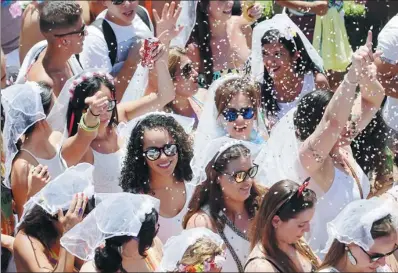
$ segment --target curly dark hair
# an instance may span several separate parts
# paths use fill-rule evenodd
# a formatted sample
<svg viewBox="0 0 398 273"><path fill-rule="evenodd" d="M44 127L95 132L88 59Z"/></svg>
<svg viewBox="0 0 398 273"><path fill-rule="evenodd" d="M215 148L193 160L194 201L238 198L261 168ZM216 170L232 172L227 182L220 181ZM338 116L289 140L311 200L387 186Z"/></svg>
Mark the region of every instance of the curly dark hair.
<svg viewBox="0 0 398 273"><path fill-rule="evenodd" d="M214 222L222 228L222 223L218 221L219 213L225 206L223 192L219 183L213 183L213 181L217 181L217 177L226 170L230 161L238 159L244 156L250 156L250 150L246 147L240 144L238 144L229 148L220 155L221 156L215 155L213 159L206 165L206 171L207 179L200 185L196 188L189 204L189 211L184 218L183 227L186 228L188 222L191 217L205 206L209 204L210 211L210 215ZM265 189L255 183L251 187L249 198L245 200L245 207L248 214L251 219L255 217L256 212L259 207L264 194L265 194Z"/></svg>
<svg viewBox="0 0 398 273"><path fill-rule="evenodd" d="M150 115L142 120L132 131L127 149L127 155L124 161L123 167L121 172L120 185L125 192L147 194L151 192L149 177L149 170L143 152L143 140L145 130L158 129L163 129L168 132L178 145L178 161L174 173L177 181L188 181L192 180L192 171L190 166L190 162L193 156L193 150L187 134L179 123L172 117L164 115Z"/></svg>

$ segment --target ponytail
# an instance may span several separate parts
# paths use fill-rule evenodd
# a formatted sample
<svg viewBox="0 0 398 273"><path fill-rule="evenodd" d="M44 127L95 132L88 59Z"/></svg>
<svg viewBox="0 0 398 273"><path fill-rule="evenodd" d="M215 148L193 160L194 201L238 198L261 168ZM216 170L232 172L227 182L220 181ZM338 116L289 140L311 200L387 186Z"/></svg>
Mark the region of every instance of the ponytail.
<svg viewBox="0 0 398 273"><path fill-rule="evenodd" d="M105 242L105 247L98 247L95 251L94 262L95 266L100 272L107 273L116 272L120 270L122 265L122 258L119 249L123 244L131 240L131 236L121 236L117 237L108 238Z"/></svg>

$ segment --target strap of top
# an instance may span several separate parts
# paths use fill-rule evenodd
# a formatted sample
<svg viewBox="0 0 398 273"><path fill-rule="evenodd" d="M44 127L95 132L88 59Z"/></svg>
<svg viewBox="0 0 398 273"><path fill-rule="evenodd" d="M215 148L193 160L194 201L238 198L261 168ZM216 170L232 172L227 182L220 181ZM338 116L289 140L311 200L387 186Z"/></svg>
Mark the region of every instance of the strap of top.
<svg viewBox="0 0 398 273"><path fill-rule="evenodd" d="M40 163L37 158L36 156L35 156L29 151L25 149L21 148L20 151L23 151L27 153L33 158L35 159L38 164L40 164Z"/></svg>
<svg viewBox="0 0 398 273"><path fill-rule="evenodd" d="M115 64L117 55L117 40L114 32L112 28L109 23L105 20L101 18L96 20L91 24L103 32L105 40L106 41L109 53L109 57L111 62L112 67Z"/></svg>
<svg viewBox="0 0 398 273"><path fill-rule="evenodd" d="M249 263L253 261L258 259L262 259L267 261L272 264L272 266L276 268L278 272L283 272L283 271L278 265L274 259L266 255L262 257L255 257L251 258L247 261L244 268L245 271Z"/></svg>

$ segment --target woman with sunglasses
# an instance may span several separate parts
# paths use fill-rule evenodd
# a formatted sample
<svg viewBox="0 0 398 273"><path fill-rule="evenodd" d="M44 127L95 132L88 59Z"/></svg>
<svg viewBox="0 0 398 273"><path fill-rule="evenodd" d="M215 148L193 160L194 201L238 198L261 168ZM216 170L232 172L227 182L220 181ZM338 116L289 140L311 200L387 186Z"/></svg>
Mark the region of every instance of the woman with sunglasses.
<svg viewBox="0 0 398 273"><path fill-rule="evenodd" d="M256 184L255 177L259 166L252 164L252 154L257 147L250 142L240 141L225 137L221 137L210 142L206 148L199 157L201 160L195 171L195 182L199 183L191 200L189 206L190 209L184 219L184 228L205 227L220 235L227 247L227 256L223 271L228 272L243 272L243 266L250 252L249 233L254 218L265 190Z"/></svg>
<svg viewBox="0 0 398 273"><path fill-rule="evenodd" d="M92 212L81 222L62 236L60 241L62 246L79 259L86 261L79 272L98 272L103 273L130 272L154 272L160 263L161 255L161 244L156 236L159 227L158 220L159 200L150 196L137 194L123 193L116 193L112 194L99 194L100 202Z"/></svg>
<svg viewBox="0 0 398 273"><path fill-rule="evenodd" d="M245 272L313 272L319 267L319 262L317 257L303 239L304 233L310 231L310 223L315 211L316 196L314 192L307 188L310 179L308 178L301 186L294 182L287 180L281 181L273 185L265 196L256 217L252 232L251 245L252 250L245 267Z"/></svg>
<svg viewBox="0 0 398 273"><path fill-rule="evenodd" d="M263 144L268 137L267 130L260 111L259 86L248 78L243 76L230 74L223 77L215 81L210 87L206 96L206 100L200 120L195 134L194 143L194 147L195 155L204 149L210 140L223 136L228 136L234 139L249 141L258 144Z"/></svg>
<svg viewBox="0 0 398 273"><path fill-rule="evenodd" d="M327 228L329 236L328 242L324 251L327 252L322 264L320 272L392 272L385 260L398 249L397 240L397 213L396 215L397 206L390 200L386 200L378 198L373 198L368 200L359 200L352 202L345 207L334 220L328 223Z"/></svg>
<svg viewBox="0 0 398 273"><path fill-rule="evenodd" d="M150 113L132 121L129 125L133 128L131 133L121 174L120 181L120 185L123 189L123 191L138 194L146 194L154 196L160 200L159 221L161 227L158 235L163 244L172 236L178 235L182 230L182 219L188 209L188 204L192 194L194 186L190 184L192 177L192 171L189 165L192 155L192 150L188 135L182 126L174 117L177 115L162 113Z"/></svg>
<svg viewBox="0 0 398 273"><path fill-rule="evenodd" d="M167 69L167 55L164 51L164 46L159 47L160 52L154 61L156 70L158 74L158 94L152 93L137 100L118 104L116 100L116 91L113 79L109 74L96 72L92 73L84 73L77 78L69 80L63 91L63 95L72 95L67 108L67 128L69 137L65 142L62 148L61 155L69 166L82 162L87 162L95 166L94 176L96 192L107 193L122 191L119 185L119 179L124 152L123 146L124 140L117 134L116 125L120 122L126 122L145 113L161 109L174 98L174 89L171 78ZM65 113L65 110L59 110L55 104L55 113ZM65 105L58 105L64 109Z"/></svg>
<svg viewBox="0 0 398 273"><path fill-rule="evenodd" d="M198 79L198 74L191 60L187 55L187 50L177 47L170 49L168 66L171 77L172 77L176 92L176 98L165 107L165 112L172 112L179 115L190 117L195 119L195 129L197 125L203 108L203 103L205 96L207 90L198 87L197 81Z"/></svg>

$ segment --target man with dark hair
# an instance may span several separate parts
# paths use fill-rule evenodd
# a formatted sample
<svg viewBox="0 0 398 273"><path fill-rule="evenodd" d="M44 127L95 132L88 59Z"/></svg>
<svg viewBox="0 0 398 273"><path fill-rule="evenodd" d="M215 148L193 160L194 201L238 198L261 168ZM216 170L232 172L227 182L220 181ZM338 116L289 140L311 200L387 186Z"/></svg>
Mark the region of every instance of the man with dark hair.
<svg viewBox="0 0 398 273"><path fill-rule="evenodd" d="M38 82L40 81L44 82L53 88L54 93L57 97L63 87L64 83L72 76L81 72L82 68L74 55L82 52L84 38L86 34L86 27L82 18L82 10L78 3L71 1L46 1L40 7L40 30L46 40L38 43L32 48L26 56L17 80L18 84L26 80Z"/></svg>

